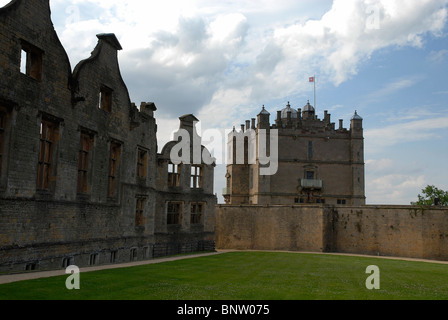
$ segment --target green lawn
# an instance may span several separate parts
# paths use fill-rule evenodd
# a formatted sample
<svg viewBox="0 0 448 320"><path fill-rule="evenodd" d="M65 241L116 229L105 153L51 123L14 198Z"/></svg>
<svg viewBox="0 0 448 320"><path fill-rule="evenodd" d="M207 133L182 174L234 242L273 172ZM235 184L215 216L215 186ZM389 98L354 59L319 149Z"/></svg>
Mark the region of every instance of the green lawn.
<svg viewBox="0 0 448 320"><path fill-rule="evenodd" d="M372 258L289 253L245 252L232 252L223 254L143 266L83 273L81 268L81 290L67 290L65 284L66 276L26 281L10 284L0 285L0 299L79 300L103 299L108 300L295 300L340 300L425 299L448 299L448 265ZM365 285L368 275L365 269L370 265L377 265L380 269L381 290L368 290Z"/></svg>

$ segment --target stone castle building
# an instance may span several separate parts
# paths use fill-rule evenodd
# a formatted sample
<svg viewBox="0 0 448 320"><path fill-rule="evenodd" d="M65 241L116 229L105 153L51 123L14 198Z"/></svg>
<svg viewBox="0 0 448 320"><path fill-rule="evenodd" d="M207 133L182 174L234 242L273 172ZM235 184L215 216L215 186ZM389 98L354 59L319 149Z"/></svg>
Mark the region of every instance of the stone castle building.
<svg viewBox="0 0 448 320"><path fill-rule="evenodd" d="M90 57L78 63L72 71L68 56L55 31L51 19L49 0L14 0L0 10L0 271L60 268L72 264L80 266L141 260L175 252L209 249L214 245L214 214L216 198L213 192L213 178L214 166L203 163L174 165L170 163L169 150L177 141L170 142L158 154L156 121L154 113L157 109L154 103L142 103L138 109L131 101L128 90L120 72L118 54L122 47L114 34L99 34L97 44ZM195 117L191 115L180 117L180 128L191 128L189 132L193 133Z"/></svg>
<svg viewBox="0 0 448 320"><path fill-rule="evenodd" d="M338 129L327 111L321 121L309 103L302 109L293 109L290 105L278 112L274 125L264 107L257 118L246 122L241 131L231 133L228 147L233 161L227 168L226 205L216 205L217 199L213 193L214 165L204 159L198 162L173 162L172 152L177 153L178 140L169 142L159 150L157 142L156 104L144 102L138 107L132 102L120 71L117 52L122 48L115 34L99 34L97 44L90 57L78 63L73 69L52 24L49 0L13 0L0 11L0 272L65 268L72 263L80 267L99 264L110 264L149 259L180 252L206 250L221 249L287 250L319 252L336 252L448 260L448 224L446 208L406 206L367 206L365 198L363 120L355 111L348 130L340 119ZM261 174L268 166L257 152L253 163L249 146L256 145L266 132L266 157L278 162L273 174ZM179 133L187 133L192 141L196 140L195 115L180 116ZM274 150L270 138L278 134L278 150ZM193 154L197 145L181 152ZM211 156L200 143L201 154ZM242 142L242 157L237 145Z"/></svg>
<svg viewBox="0 0 448 320"><path fill-rule="evenodd" d="M227 168L227 185L224 191L224 197L227 204L252 204L256 205L271 204L296 204L365 205L365 185L363 120L357 113L351 118L350 129L343 128L343 120L340 120L338 129L331 121L331 116L326 110L322 121L316 116L314 107L308 102L303 109L292 109L289 103L283 110L277 112L275 124L271 124L269 112L263 108L257 118L242 125L240 133L235 131L229 135L228 146L229 153L233 158ZM270 138L272 130L278 130L278 150L271 150L271 154L278 151L278 168L274 175L259 175L263 165L259 158L259 152L255 152L256 157L255 161L249 161L250 145L259 147L260 132L266 132L267 136L266 141L268 152L272 146ZM243 143L244 136L244 162L237 160L238 154L238 143Z"/></svg>

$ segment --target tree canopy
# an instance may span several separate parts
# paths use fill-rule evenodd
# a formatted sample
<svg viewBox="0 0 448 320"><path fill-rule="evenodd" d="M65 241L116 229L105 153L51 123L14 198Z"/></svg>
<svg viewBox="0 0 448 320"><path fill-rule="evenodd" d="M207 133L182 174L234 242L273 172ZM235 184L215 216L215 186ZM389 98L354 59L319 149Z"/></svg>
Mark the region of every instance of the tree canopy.
<svg viewBox="0 0 448 320"><path fill-rule="evenodd" d="M429 206L433 205L448 206L448 191L445 191L438 188L432 185L429 185L421 191L423 193L418 195L418 201L412 204L416 205L420 205Z"/></svg>

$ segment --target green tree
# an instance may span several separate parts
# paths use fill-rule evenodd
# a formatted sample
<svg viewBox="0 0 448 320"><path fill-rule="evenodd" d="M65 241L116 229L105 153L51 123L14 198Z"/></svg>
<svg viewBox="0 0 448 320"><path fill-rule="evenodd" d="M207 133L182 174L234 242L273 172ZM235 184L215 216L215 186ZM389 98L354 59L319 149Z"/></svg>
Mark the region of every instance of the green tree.
<svg viewBox="0 0 448 320"><path fill-rule="evenodd" d="M422 194L418 194L418 201L411 204L417 205L430 206L438 202L439 205L444 206L448 206L448 191L445 191L431 185L429 185L424 189L422 190Z"/></svg>

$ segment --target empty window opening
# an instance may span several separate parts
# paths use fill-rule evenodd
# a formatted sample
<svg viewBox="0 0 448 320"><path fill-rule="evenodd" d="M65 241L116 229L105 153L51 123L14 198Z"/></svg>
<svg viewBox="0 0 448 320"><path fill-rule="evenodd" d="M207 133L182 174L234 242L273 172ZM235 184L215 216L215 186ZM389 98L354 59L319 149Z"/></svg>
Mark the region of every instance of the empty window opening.
<svg viewBox="0 0 448 320"><path fill-rule="evenodd" d="M167 207L167 224L170 225L177 225L181 224L181 203L175 202L168 202Z"/></svg>
<svg viewBox="0 0 448 320"><path fill-rule="evenodd" d="M24 74L27 74L27 70L26 72L27 66L27 52L22 49L21 52L21 59L20 68L20 72Z"/></svg>
<svg viewBox="0 0 448 320"><path fill-rule="evenodd" d="M88 175L89 171L89 160L91 152L93 149L93 145L94 141L92 136L90 134L83 132L81 134L79 154L78 165L78 176L77 193L89 193L90 191L89 179Z"/></svg>
<svg viewBox="0 0 448 320"><path fill-rule="evenodd" d="M98 262L98 253L93 253L95 254L91 254L89 258L89 265L94 265L98 264L99 260Z"/></svg>
<svg viewBox="0 0 448 320"><path fill-rule="evenodd" d="M314 180L315 176L315 175L314 171L307 171L306 174L306 179L309 180Z"/></svg>
<svg viewBox="0 0 448 320"><path fill-rule="evenodd" d="M73 259L70 257L65 257L67 258L63 258L62 263L62 268L66 268L72 265L73 264L72 261Z"/></svg>
<svg viewBox="0 0 448 320"><path fill-rule="evenodd" d="M148 152L145 150L139 148L138 150L137 167L137 177L143 179L147 177L147 168L148 156Z"/></svg>
<svg viewBox="0 0 448 320"><path fill-rule="evenodd" d="M136 261L138 259L138 255L137 248L132 248L130 251L130 261Z"/></svg>
<svg viewBox="0 0 448 320"><path fill-rule="evenodd" d="M53 155L55 147L57 130L57 124L53 122L46 120L42 120L40 128L40 143L38 164L37 187L40 190L50 190L50 185L52 178L52 170L54 162Z"/></svg>
<svg viewBox="0 0 448 320"><path fill-rule="evenodd" d="M108 183L108 197L116 197L117 193L117 187L118 181L117 183L119 168L119 164L121 152L121 147L120 143L112 142L110 148L109 170Z"/></svg>
<svg viewBox="0 0 448 320"><path fill-rule="evenodd" d="M39 49L27 43L23 43L21 51L20 72L36 80L40 81L42 80L43 52Z"/></svg>
<svg viewBox="0 0 448 320"><path fill-rule="evenodd" d="M146 199L142 197L137 197L136 200L136 208L135 225L138 226L144 226L146 221L145 220L144 213L145 203Z"/></svg>
<svg viewBox="0 0 448 320"><path fill-rule="evenodd" d="M202 188L203 186L203 170L202 166L197 166L193 165L191 168L191 180L190 184L191 188L195 189Z"/></svg>
<svg viewBox="0 0 448 320"><path fill-rule="evenodd" d="M201 224L204 211L204 204L202 203L191 203L190 210L191 215L190 222L192 224Z"/></svg>
<svg viewBox="0 0 448 320"><path fill-rule="evenodd" d="M112 100L113 90L107 87L103 86L102 86L100 90L99 99L99 109L109 112L111 112L112 108Z"/></svg>
<svg viewBox="0 0 448 320"><path fill-rule="evenodd" d="M116 263L117 261L118 255L118 251L116 250L114 250L110 252L110 263Z"/></svg>
<svg viewBox="0 0 448 320"><path fill-rule="evenodd" d="M27 263L25 266L25 270L28 271L32 271L37 269L37 263L33 262L34 263Z"/></svg>
<svg viewBox="0 0 448 320"><path fill-rule="evenodd" d="M180 179L181 165L177 165L172 163L169 163L168 168L168 186L171 187L176 187L180 186Z"/></svg>
<svg viewBox="0 0 448 320"><path fill-rule="evenodd" d="M309 141L308 146L308 157L311 158L313 157L313 142L311 141Z"/></svg>

